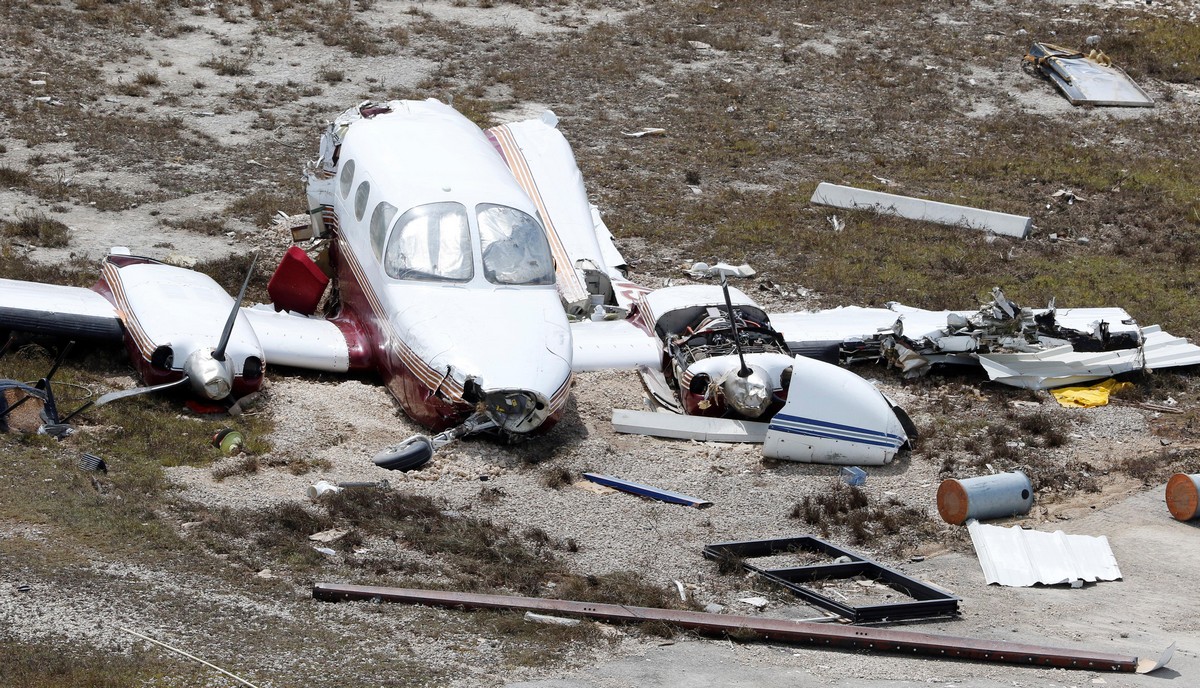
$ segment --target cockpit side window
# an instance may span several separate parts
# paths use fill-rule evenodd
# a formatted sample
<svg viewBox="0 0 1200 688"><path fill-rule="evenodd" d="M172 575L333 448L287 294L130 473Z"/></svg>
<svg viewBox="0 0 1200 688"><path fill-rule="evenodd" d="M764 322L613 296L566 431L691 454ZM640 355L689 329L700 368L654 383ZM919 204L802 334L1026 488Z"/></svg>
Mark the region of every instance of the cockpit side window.
<svg viewBox="0 0 1200 688"><path fill-rule="evenodd" d="M343 199L347 197L351 188L355 169L355 161L352 159L345 161L342 165L342 170L339 177L339 187L341 195Z"/></svg>
<svg viewBox="0 0 1200 688"><path fill-rule="evenodd" d="M383 250L387 236L387 231L397 211L396 207L386 202L381 202L376 205L371 217L369 228L370 239L372 248L377 259L382 261Z"/></svg>
<svg viewBox="0 0 1200 688"><path fill-rule="evenodd" d="M370 195L370 182L364 181L359 184L355 193L354 211L356 219L360 221L363 219L365 211Z"/></svg>
<svg viewBox="0 0 1200 688"><path fill-rule="evenodd" d="M385 271L390 277L402 279L466 282L474 276L472 247L467 213L465 207L458 203L443 202L418 206L406 211L396 223L388 240L384 260Z"/></svg>
<svg viewBox="0 0 1200 688"><path fill-rule="evenodd" d="M484 272L488 281L495 284L514 285L540 285L553 284L555 280L553 256L542 225L532 216L524 212L510 207L490 204L479 204L477 209Z"/></svg>

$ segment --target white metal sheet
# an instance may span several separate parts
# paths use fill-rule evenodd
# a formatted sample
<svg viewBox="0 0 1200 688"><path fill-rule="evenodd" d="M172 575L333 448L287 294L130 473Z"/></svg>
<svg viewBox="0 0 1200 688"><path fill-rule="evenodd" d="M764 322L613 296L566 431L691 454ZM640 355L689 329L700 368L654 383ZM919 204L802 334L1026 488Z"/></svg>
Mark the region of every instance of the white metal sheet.
<svg viewBox="0 0 1200 688"><path fill-rule="evenodd" d="M822 182L818 185L811 199L812 203L848 209L863 209L910 219L927 221L946 225L961 226L1024 239L1032 228L1032 221L1029 217L892 194L861 189Z"/></svg>
<svg viewBox="0 0 1200 688"><path fill-rule="evenodd" d="M890 334L899 317L897 313L887 309L851 306L813 312L773 313L769 315L772 326L783 335L788 342L807 342L844 341L874 337L881 332Z"/></svg>
<svg viewBox="0 0 1200 688"><path fill-rule="evenodd" d="M1018 526L1006 528L971 521L967 526L987 583L1015 587L1026 587L1038 584L1050 585L1067 584L1077 581L1093 582L1118 580L1122 577L1106 536L1068 535L1059 530L1052 533L1023 529Z"/></svg>
<svg viewBox="0 0 1200 688"><path fill-rule="evenodd" d="M111 303L98 293L85 288L0 279L0 328L75 336L119 338L122 332L120 320Z"/></svg>
<svg viewBox="0 0 1200 688"><path fill-rule="evenodd" d="M309 317L294 313L276 312L270 305L259 305L252 308L243 308L242 312L254 329L269 365L279 365L334 372L343 372L349 369L349 358L348 345L344 336L336 325L319 317Z"/></svg>
<svg viewBox="0 0 1200 688"><path fill-rule="evenodd" d="M737 443L761 443L765 441L768 423L666 413L620 409L614 409L612 415L613 428L618 432L679 439Z"/></svg>

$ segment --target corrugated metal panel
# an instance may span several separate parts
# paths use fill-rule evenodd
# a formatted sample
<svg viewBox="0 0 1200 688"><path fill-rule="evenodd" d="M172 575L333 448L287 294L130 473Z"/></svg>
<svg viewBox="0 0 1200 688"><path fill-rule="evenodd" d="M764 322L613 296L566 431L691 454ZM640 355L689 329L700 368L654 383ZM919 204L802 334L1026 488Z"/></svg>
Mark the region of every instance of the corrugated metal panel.
<svg viewBox="0 0 1200 688"><path fill-rule="evenodd" d="M1035 584L1056 585L1080 580L1089 582L1119 580L1121 574L1106 537L1097 537L1065 534L1061 531L1050 533L1032 530L1024 530L1016 526L1009 528L987 525L972 521L968 529L987 583L1016 587L1027 587Z"/></svg>

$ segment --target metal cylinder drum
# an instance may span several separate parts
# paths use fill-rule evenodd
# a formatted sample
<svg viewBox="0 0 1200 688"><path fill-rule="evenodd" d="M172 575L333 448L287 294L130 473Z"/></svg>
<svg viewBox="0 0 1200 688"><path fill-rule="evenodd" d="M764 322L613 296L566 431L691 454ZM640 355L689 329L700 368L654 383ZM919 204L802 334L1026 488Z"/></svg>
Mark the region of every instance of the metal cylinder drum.
<svg viewBox="0 0 1200 688"><path fill-rule="evenodd" d="M1167 483L1166 492L1166 502L1172 516L1179 521L1186 521L1200 517L1200 474L1189 474L1180 473L1172 476Z"/></svg>
<svg viewBox="0 0 1200 688"><path fill-rule="evenodd" d="M939 514L947 523L959 525L970 519L984 520L1028 513L1033 503L1033 492L1031 482L1022 471L1009 472L973 478L944 480L937 490L937 503Z"/></svg>

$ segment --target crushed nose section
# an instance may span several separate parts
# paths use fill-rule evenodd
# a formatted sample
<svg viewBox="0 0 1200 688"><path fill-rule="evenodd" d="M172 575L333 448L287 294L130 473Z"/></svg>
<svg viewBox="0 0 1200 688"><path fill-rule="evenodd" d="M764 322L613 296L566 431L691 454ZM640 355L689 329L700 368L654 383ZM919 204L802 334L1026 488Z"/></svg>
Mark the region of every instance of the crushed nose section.
<svg viewBox="0 0 1200 688"><path fill-rule="evenodd" d="M525 390L494 390L482 393L483 399L481 403L483 412L493 421L500 430L511 433L522 434L528 433L539 427L550 414L549 404L536 393Z"/></svg>
<svg viewBox="0 0 1200 688"><path fill-rule="evenodd" d="M766 457L785 460L845 465L885 465L915 437L915 428L905 412L894 405L870 383L852 372L814 360L797 359L786 405L770 422L763 451Z"/></svg>

